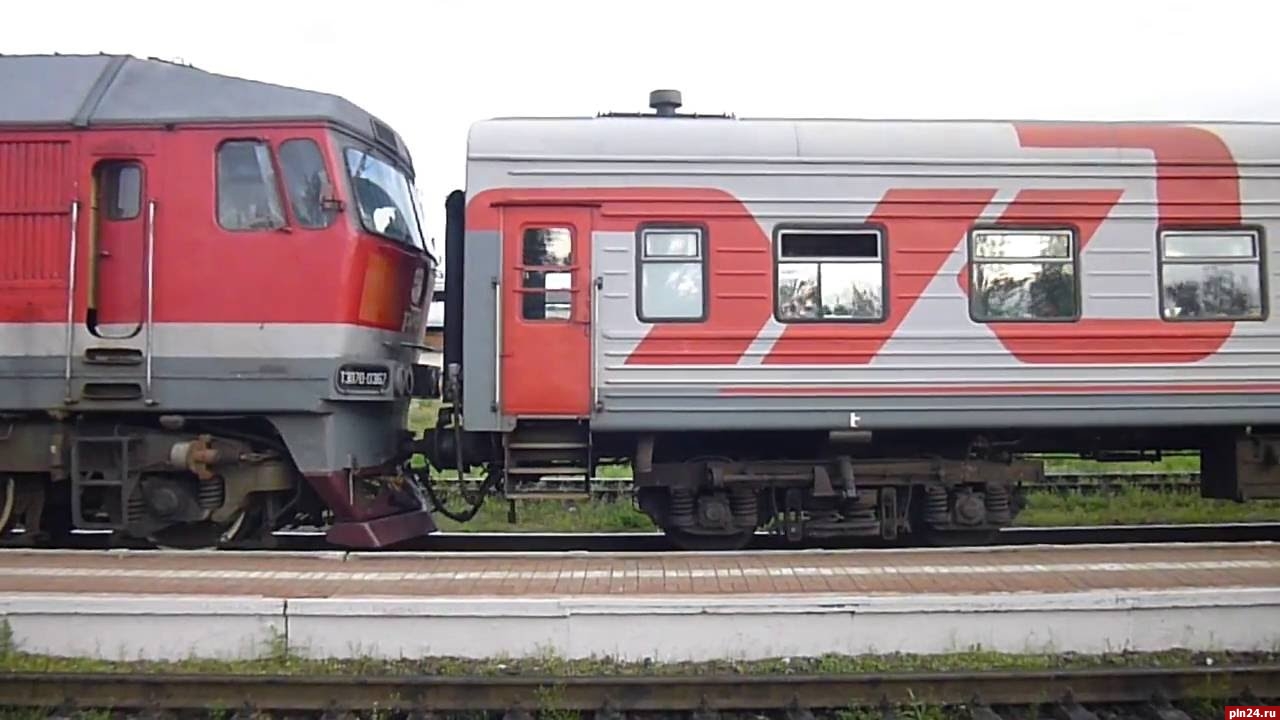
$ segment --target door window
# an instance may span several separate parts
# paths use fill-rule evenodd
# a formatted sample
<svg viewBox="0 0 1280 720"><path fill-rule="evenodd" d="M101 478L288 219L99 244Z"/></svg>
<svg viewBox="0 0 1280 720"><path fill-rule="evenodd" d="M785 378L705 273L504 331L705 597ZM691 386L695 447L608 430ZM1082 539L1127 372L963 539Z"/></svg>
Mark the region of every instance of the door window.
<svg viewBox="0 0 1280 720"><path fill-rule="evenodd" d="M108 220L119 221L136 219L140 215L141 203L142 171L139 164L129 161L109 161L98 165L98 186L101 197L100 202L103 217Z"/></svg>
<svg viewBox="0 0 1280 720"><path fill-rule="evenodd" d="M532 227L524 230L522 237L522 279L523 297L522 318L529 320L554 320L567 321L571 319L572 293L571 268L573 261L573 238L571 229L564 227Z"/></svg>

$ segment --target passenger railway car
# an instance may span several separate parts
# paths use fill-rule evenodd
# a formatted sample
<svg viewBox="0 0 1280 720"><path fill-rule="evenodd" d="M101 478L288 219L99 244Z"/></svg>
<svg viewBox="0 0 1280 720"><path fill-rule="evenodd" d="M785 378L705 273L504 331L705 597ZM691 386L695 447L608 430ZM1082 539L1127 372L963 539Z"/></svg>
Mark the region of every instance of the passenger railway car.
<svg viewBox="0 0 1280 720"><path fill-rule="evenodd" d="M437 264L418 220L412 159L400 136L388 125L339 97L218 75L157 60L104 56L0 56L0 504L0 531L19 524L32 535L63 537L74 529L110 530L181 547L263 537L285 523L325 524L333 543L376 547L434 530L418 488L403 475L406 412L411 396L429 396L438 385L436 370L416 365Z"/></svg>
<svg viewBox="0 0 1280 720"><path fill-rule="evenodd" d="M438 423L417 446L439 467L483 467L510 496L538 491L550 476L588 481L600 463L631 462L641 507L685 547L736 547L765 524L794 537L853 536L948 538L988 534L1010 522L1018 509L1016 486L1043 473L1034 453L1067 452L1100 459L1143 459L1182 449L1202 453L1204 496L1241 500L1280 496L1280 321L1272 314L1280 209L1280 126L1257 123L1126 123L749 119L681 113L679 92L658 91L651 98L652 113L612 113L586 118L504 118L476 123L468 139L466 185L447 204L444 405Z"/></svg>

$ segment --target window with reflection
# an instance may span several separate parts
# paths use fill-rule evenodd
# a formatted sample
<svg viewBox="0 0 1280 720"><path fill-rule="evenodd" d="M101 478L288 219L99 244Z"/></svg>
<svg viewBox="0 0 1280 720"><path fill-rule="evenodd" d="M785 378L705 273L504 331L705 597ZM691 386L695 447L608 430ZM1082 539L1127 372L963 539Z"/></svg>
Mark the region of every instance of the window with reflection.
<svg viewBox="0 0 1280 720"><path fill-rule="evenodd" d="M426 248L416 213L413 184L405 172L369 151L348 147L344 154L356 201L359 219L366 231L419 249Z"/></svg>
<svg viewBox="0 0 1280 720"><path fill-rule="evenodd" d="M278 183L270 150L266 143L258 140L233 140L222 143L217 149L217 201L218 221L223 228L236 231L277 229L285 226L285 216L278 190Z"/></svg>
<svg viewBox="0 0 1280 720"><path fill-rule="evenodd" d="M572 297L571 267L573 260L573 248L572 231L566 227L537 227L525 229L522 236L522 281L523 293L522 318L532 320L559 320L566 321L571 319Z"/></svg>
<svg viewBox="0 0 1280 720"><path fill-rule="evenodd" d="M1166 320L1232 319L1243 320L1259 320L1263 318L1262 268L1259 235L1252 231L1167 231L1160 234L1161 312Z"/></svg>
<svg viewBox="0 0 1280 720"><path fill-rule="evenodd" d="M136 219L141 212L142 168L140 164L130 161L104 161L98 165L96 172L103 217L109 220L119 221Z"/></svg>
<svg viewBox="0 0 1280 720"><path fill-rule="evenodd" d="M701 228L647 228L641 231L640 243L638 308L640 320L648 322L663 321L693 321L705 319L705 289L703 235Z"/></svg>
<svg viewBox="0 0 1280 720"><path fill-rule="evenodd" d="M981 321L1073 320L1078 316L1080 306L1075 275L1075 237L1071 230L1037 230L983 229L971 233L970 294L972 317Z"/></svg>
<svg viewBox="0 0 1280 720"><path fill-rule="evenodd" d="M279 158L293 213L299 225L309 229L321 229L329 226L336 216L336 211L325 207L324 200L334 194L323 156L317 143L309 138L295 138L284 141L279 147Z"/></svg>
<svg viewBox="0 0 1280 720"><path fill-rule="evenodd" d="M778 319L785 322L820 321L875 321L884 319L884 278L883 239L879 231L868 229L853 230L824 229L820 230L784 230L779 232L777 246L777 283L775 300Z"/></svg>

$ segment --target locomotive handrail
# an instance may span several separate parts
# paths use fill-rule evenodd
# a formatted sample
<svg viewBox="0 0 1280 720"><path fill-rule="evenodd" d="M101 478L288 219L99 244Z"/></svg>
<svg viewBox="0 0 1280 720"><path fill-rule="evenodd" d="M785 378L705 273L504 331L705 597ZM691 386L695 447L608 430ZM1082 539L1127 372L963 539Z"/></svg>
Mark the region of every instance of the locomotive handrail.
<svg viewBox="0 0 1280 720"><path fill-rule="evenodd" d="M148 405L154 405L155 401L152 396L153 376L154 297L154 250L156 201L151 199L148 204L146 241L147 245L146 310L145 363L145 383L144 402Z"/></svg>
<svg viewBox="0 0 1280 720"><path fill-rule="evenodd" d="M72 391L72 376L74 345L75 321L74 306L75 302L78 250L78 223L80 202L74 199L71 204L70 217L70 244L69 257L66 325L66 352L64 374L65 387L64 402L69 404L74 402Z"/></svg>

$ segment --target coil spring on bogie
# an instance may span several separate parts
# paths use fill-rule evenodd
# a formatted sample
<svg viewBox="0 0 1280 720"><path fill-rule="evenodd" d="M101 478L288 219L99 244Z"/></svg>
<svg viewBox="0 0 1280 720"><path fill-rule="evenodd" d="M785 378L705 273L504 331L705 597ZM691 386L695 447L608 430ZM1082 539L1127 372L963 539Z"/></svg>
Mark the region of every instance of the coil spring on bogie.
<svg viewBox="0 0 1280 720"><path fill-rule="evenodd" d="M146 504L140 484L135 489L133 493L129 498L126 511L126 522L131 524L142 521L146 517L147 511Z"/></svg>
<svg viewBox="0 0 1280 720"><path fill-rule="evenodd" d="M874 501L864 501L860 495L855 501L847 505L843 509L842 514L847 521L864 522L873 522L878 520L878 511Z"/></svg>
<svg viewBox="0 0 1280 720"><path fill-rule="evenodd" d="M1009 488L1001 485L988 485L985 490L985 503L988 514L994 522L1006 522L1011 519L1011 502Z"/></svg>
<svg viewBox="0 0 1280 720"><path fill-rule="evenodd" d="M681 488L672 488L670 491L670 500L669 513L672 518L680 518L680 517L692 519L695 511L695 500L693 492L687 489Z"/></svg>
<svg viewBox="0 0 1280 720"><path fill-rule="evenodd" d="M219 507L223 504L224 498L224 485L222 479L216 476L207 480L200 480L199 483L197 500L200 507L206 509L210 509Z"/></svg>
<svg viewBox="0 0 1280 720"><path fill-rule="evenodd" d="M950 509L948 501L948 493L945 487L937 485L926 486L926 504L925 513L928 520L935 522L947 522L950 518Z"/></svg>
<svg viewBox="0 0 1280 720"><path fill-rule="evenodd" d="M735 524L743 527L750 526L754 528L758 520L758 495L753 488L736 488L731 491L730 500L731 511L735 520Z"/></svg>

